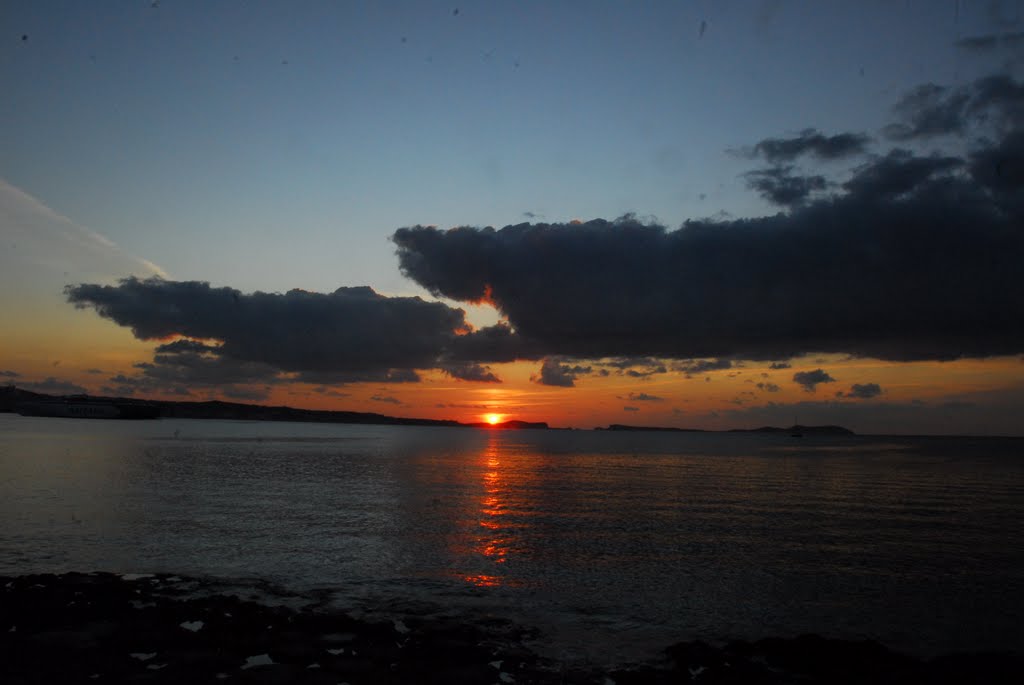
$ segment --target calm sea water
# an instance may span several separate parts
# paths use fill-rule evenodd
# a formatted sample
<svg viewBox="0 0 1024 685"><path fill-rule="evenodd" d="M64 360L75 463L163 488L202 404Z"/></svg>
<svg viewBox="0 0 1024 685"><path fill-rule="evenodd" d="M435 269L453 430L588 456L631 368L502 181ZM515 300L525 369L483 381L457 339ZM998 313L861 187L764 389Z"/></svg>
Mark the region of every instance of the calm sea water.
<svg viewBox="0 0 1024 685"><path fill-rule="evenodd" d="M384 611L436 605L448 612L505 616L542 628L548 650L588 660L642 658L677 640L794 635L803 632L879 639L890 646L924 655L955 650L1024 647L1024 439L864 437L832 438L754 435L522 431L177 420L110 422L0 416L0 574L68 571L165 572L233 578L258 576L297 591L330 589L339 605Z"/></svg>

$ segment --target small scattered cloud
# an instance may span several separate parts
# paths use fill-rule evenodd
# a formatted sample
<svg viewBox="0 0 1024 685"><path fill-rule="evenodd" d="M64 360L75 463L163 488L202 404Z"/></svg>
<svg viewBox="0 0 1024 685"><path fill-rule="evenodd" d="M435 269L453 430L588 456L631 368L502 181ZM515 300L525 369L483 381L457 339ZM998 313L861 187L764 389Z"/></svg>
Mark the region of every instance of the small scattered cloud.
<svg viewBox="0 0 1024 685"><path fill-rule="evenodd" d="M813 128L807 128L797 136L789 138L766 138L754 145L751 151L751 156L761 157L772 164L780 164L793 161L797 158L805 155L812 156L820 160L834 160L861 154L865 152L870 139L867 135L856 133L844 133L827 136Z"/></svg>
<svg viewBox="0 0 1024 685"><path fill-rule="evenodd" d="M324 396L338 398L350 397L351 393L339 391L335 389L325 386L318 386L313 388L313 392Z"/></svg>
<svg viewBox="0 0 1024 685"><path fill-rule="evenodd" d="M766 392L774 393L780 391L780 386L774 383L768 382L760 382L756 384L756 387Z"/></svg>
<svg viewBox="0 0 1024 685"><path fill-rule="evenodd" d="M838 392L838 396L857 399L871 399L880 396L883 391L879 384L875 383L868 383L864 384L853 384L847 393Z"/></svg>
<svg viewBox="0 0 1024 685"><path fill-rule="evenodd" d="M811 393L815 392L818 385L820 384L836 382L834 378L830 376L827 372L819 368L815 370L811 371L798 372L793 375L793 381L802 387L806 391Z"/></svg>
<svg viewBox="0 0 1024 685"><path fill-rule="evenodd" d="M391 396L373 395L369 400L382 403L394 404L398 405L402 404L401 400Z"/></svg>
<svg viewBox="0 0 1024 685"><path fill-rule="evenodd" d="M549 358L544 360L539 375L530 377L533 382L543 385L562 387L574 387L576 378L581 375L585 375L591 373L593 367L587 366L563 364L558 358Z"/></svg>
<svg viewBox="0 0 1024 685"><path fill-rule="evenodd" d="M627 357L601 361L601 365L609 367L618 375L624 375L632 378L643 379L656 375L666 373L667 369L663 361L647 357ZM600 370L601 375L609 375L606 368Z"/></svg>
<svg viewBox="0 0 1024 685"><path fill-rule="evenodd" d="M452 377L460 380L477 382L496 383L502 383L501 379L492 372L489 366L473 363L465 362L463 363L445 363L441 364L442 370Z"/></svg>
<svg viewBox="0 0 1024 685"><path fill-rule="evenodd" d="M637 412L640 411L640 407L630 406L623 406L623 411L633 412Z"/></svg>
<svg viewBox="0 0 1024 685"><path fill-rule="evenodd" d="M731 369L734 365L732 361L727 359L712 359L708 360L690 360L676 364L672 368L683 373L688 378L710 372Z"/></svg>
<svg viewBox="0 0 1024 685"><path fill-rule="evenodd" d="M649 394L643 392L639 393L630 392L627 397L627 400L639 402L661 402L665 401L663 397Z"/></svg>
<svg viewBox="0 0 1024 685"><path fill-rule="evenodd" d="M21 376L21 374L17 372L9 370L2 370L0 373L0 377L11 378L17 378Z"/></svg>

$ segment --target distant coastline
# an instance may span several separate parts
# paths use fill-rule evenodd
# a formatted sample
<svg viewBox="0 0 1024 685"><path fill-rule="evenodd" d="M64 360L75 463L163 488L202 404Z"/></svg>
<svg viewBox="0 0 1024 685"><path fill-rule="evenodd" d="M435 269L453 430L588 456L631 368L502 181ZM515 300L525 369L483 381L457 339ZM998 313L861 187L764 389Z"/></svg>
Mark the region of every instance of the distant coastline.
<svg viewBox="0 0 1024 685"><path fill-rule="evenodd" d="M512 420L496 424L477 422L467 423L451 420L399 417L367 412L304 409L285 406L272 406L219 401L170 401L98 396L57 396L32 392L12 386L0 388L0 412L18 412L19 406L34 403L70 401L101 404L107 403L128 404L156 410L162 418L206 419L386 425L433 426L514 430L525 429L554 430L547 423ZM689 428L612 424L607 427L599 427L594 430L622 432L635 431L677 432L682 433L737 432L818 435L856 435L853 431L841 426L805 426L777 427L767 426L751 429L734 429L727 431L712 431L696 428Z"/></svg>

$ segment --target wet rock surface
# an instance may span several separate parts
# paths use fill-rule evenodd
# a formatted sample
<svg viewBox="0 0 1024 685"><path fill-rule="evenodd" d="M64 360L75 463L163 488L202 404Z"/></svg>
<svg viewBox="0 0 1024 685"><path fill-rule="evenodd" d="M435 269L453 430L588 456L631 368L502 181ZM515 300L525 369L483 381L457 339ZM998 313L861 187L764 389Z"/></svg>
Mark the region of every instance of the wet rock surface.
<svg viewBox="0 0 1024 685"><path fill-rule="evenodd" d="M241 597L203 580L167 575L66 574L0 577L0 683L125 682L172 683L476 683L592 683L624 685L666 683L1024 683L1024 659L1009 653L947 655L924 662L892 651L875 642L833 640L811 635L790 639L773 638L715 646L699 642L680 642L667 648L662 662L607 669L567 666L542 659L526 646L536 632L487 615L471 620L412 614L381 619L353 616L315 597L296 598L282 606Z"/></svg>

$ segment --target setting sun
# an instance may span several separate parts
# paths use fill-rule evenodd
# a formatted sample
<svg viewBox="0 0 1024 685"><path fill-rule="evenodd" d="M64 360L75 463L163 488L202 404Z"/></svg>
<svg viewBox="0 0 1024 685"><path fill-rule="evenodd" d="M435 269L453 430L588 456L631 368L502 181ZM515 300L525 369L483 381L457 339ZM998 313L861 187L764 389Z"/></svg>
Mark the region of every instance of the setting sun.
<svg viewBox="0 0 1024 685"><path fill-rule="evenodd" d="M501 421L502 415L493 413L491 414L485 414L485 421L491 425L496 425Z"/></svg>

